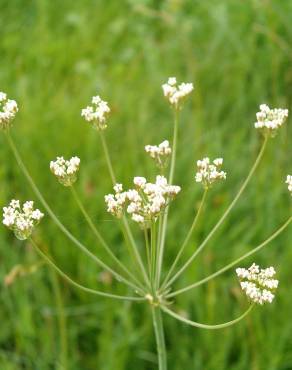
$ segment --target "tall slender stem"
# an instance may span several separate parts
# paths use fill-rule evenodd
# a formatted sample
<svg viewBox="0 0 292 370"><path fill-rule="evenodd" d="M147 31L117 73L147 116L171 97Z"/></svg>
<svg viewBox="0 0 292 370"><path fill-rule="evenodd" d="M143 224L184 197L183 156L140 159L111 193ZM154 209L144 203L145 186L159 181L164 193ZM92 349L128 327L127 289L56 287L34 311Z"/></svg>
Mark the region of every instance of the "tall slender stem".
<svg viewBox="0 0 292 370"><path fill-rule="evenodd" d="M165 344L164 331L162 318L161 311L160 307L151 306L152 312L152 317L155 334L157 350L158 356L159 370L167 370L167 365L166 348Z"/></svg>
<svg viewBox="0 0 292 370"><path fill-rule="evenodd" d="M156 266L156 226L155 221L153 221L151 227L151 272L150 279L152 291L152 294L155 294L155 284Z"/></svg>
<svg viewBox="0 0 292 370"><path fill-rule="evenodd" d="M161 287L161 291L167 284L168 280L170 277L183 252L189 241L192 235L198 221L205 202L208 190L207 188L206 188L203 194L202 200L201 200L199 208L194 218L193 222L185 239L173 263L169 270L167 275Z"/></svg>
<svg viewBox="0 0 292 370"><path fill-rule="evenodd" d="M248 184L260 162L265 150L268 138L269 137L265 137L263 144L254 164L251 169L247 177L243 183L235 197L229 206L219 220L205 239L202 243L193 254L181 268L169 281L166 286L167 287L175 281L185 270L193 261L199 253L200 253L217 230L225 220L235 205Z"/></svg>
<svg viewBox="0 0 292 370"><path fill-rule="evenodd" d="M145 227L144 229L144 232L145 244L147 259L149 275L149 278L151 275L151 262L150 245L149 240L148 231Z"/></svg>
<svg viewBox="0 0 292 370"><path fill-rule="evenodd" d="M160 215L158 219L158 230L156 238L156 258L155 283L155 288L158 289L159 287L159 283L160 265L160 260L159 262L160 254L160 249L161 245L160 244L161 238L162 220L162 216Z"/></svg>
<svg viewBox="0 0 292 370"><path fill-rule="evenodd" d="M41 251L41 250L31 237L30 241L33 246L39 255L56 271L68 282L72 285L83 291L100 296L117 299L121 300L138 301L145 301L145 297L134 297L118 295L104 292L88 288L76 282L72 279L57 266L45 253Z"/></svg>
<svg viewBox="0 0 292 370"><path fill-rule="evenodd" d="M144 279L147 286L150 287L150 283L142 260L138 250L138 247L135 241L127 220L127 219L124 215L122 218L122 224L134 253L134 255L139 266ZM103 149L105 156L107 165L111 178L113 184L114 186L116 182L116 178L114 172L114 171L110 157L108 148L106 140L103 132L99 131Z"/></svg>
<svg viewBox="0 0 292 370"><path fill-rule="evenodd" d="M82 213L89 226L96 237L108 254L119 267L126 273L127 273L130 278L142 289L143 289L143 285L141 285L141 283L128 269L114 254L100 233L97 229L82 203L73 185L70 188L74 198Z"/></svg>
<svg viewBox="0 0 292 370"><path fill-rule="evenodd" d="M116 184L116 179L111 161L110 157L106 140L103 132L101 131L99 131L100 136L102 145L106 160L108 169L109 171L113 186L114 185Z"/></svg>
<svg viewBox="0 0 292 370"><path fill-rule="evenodd" d="M290 217L283 225L268 238L266 240L250 251L246 253L232 262L228 264L216 272L201 280L186 287L171 293L166 296L168 298L178 295L205 283L212 279L216 277L233 267L246 258L252 255L257 252L269 243L274 239L291 223L292 219L292 217Z"/></svg>
<svg viewBox="0 0 292 370"><path fill-rule="evenodd" d="M45 209L55 223L64 234L85 254L97 263L101 267L109 271L118 280L138 291L144 294L144 291L141 291L141 289L131 282L119 274L91 252L76 238L69 231L61 222L52 210L46 201L36 185L33 180L24 164L12 139L9 133L7 131L6 136L9 144L19 166L27 180L31 186L34 192L39 199Z"/></svg>
<svg viewBox="0 0 292 370"><path fill-rule="evenodd" d="M178 134L178 119L179 113L177 109L176 108L174 115L174 128L173 135L172 148L172 152L168 182L170 184L172 184L174 176L175 165L176 161L177 144ZM163 216L163 218L161 230L161 238L159 248L158 273L157 271L158 277L158 284L159 284L161 276L161 272L162 268L164 251L166 235L166 233L168 218L169 207L168 205Z"/></svg>

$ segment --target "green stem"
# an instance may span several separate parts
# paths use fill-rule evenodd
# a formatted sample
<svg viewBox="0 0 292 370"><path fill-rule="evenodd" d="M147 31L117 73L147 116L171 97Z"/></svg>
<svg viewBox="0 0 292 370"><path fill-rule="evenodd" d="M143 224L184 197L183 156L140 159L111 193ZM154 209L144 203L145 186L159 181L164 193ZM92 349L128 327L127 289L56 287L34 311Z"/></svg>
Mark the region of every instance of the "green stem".
<svg viewBox="0 0 292 370"><path fill-rule="evenodd" d="M249 307L241 316L236 319L233 320L222 324L212 325L203 324L189 320L180 315L177 314L173 311L164 306L161 307L162 310L169 315L178 320L184 323L195 327L204 329L213 330L225 328L233 325L237 323L246 317L250 312L254 306L254 304L253 304L249 306Z"/></svg>
<svg viewBox="0 0 292 370"><path fill-rule="evenodd" d="M206 238L193 254L175 275L171 278L167 284L167 286L170 286L185 270L193 261L199 253L200 253L217 230L225 220L235 205L248 184L260 162L265 150L268 138L269 137L265 137L263 144L255 162L247 177L233 200L229 206L216 224Z"/></svg>
<svg viewBox="0 0 292 370"><path fill-rule="evenodd" d="M158 360L159 367L157 368L160 370L167 370L167 362L166 351L164 333L163 323L162 318L161 311L160 307L151 306L152 312L152 317L155 334L157 348Z"/></svg>
<svg viewBox="0 0 292 370"><path fill-rule="evenodd" d="M152 294L155 295L155 283L156 265L156 226L155 221L153 221L151 227L151 272L150 279L152 291Z"/></svg>
<svg viewBox="0 0 292 370"><path fill-rule="evenodd" d="M160 266L160 260L159 262L160 254L160 246L162 227L162 216L160 215L158 219L158 230L156 240L156 263L155 282L155 288L156 290L159 288L159 284Z"/></svg>
<svg viewBox="0 0 292 370"><path fill-rule="evenodd" d="M132 233L130 229L129 225L125 216L123 216L122 221L123 226L126 234L128 237L129 242L134 254L134 256L137 262L145 282L148 287L150 287L150 282L144 265L142 260Z"/></svg>
<svg viewBox="0 0 292 370"><path fill-rule="evenodd" d="M195 228L199 218L205 202L208 190L209 189L205 189L200 205L189 231L177 255L171 267L170 268L168 273L162 285L161 290L163 290L166 286L167 288L167 283L171 275L181 256L191 237Z"/></svg>
<svg viewBox="0 0 292 370"><path fill-rule="evenodd" d="M292 220L291 216L284 224L267 239L259 245L250 251L235 260L216 272L201 280L186 287L171 293L166 296L168 298L178 295L205 283L223 273L233 267L246 258L252 255L257 252L269 243L274 239L289 225Z"/></svg>
<svg viewBox="0 0 292 370"><path fill-rule="evenodd" d="M146 250L147 260L148 265L149 277L151 276L151 258L150 249L149 240L148 231L145 227L144 229L145 246Z"/></svg>
<svg viewBox="0 0 292 370"><path fill-rule="evenodd" d="M72 279L59 268L45 253L41 251L41 250L37 245L31 237L30 241L37 252L51 267L55 270L68 282L72 285L85 292L105 297L117 299L121 300L136 301L143 301L146 299L142 297L134 297L118 295L104 292L88 288L76 282Z"/></svg>
<svg viewBox="0 0 292 370"><path fill-rule="evenodd" d="M172 184L174 176L175 165L176 161L177 144L178 132L178 118L179 114L178 110L175 110L174 125L173 137L172 146L172 152L168 182L170 184ZM158 268L158 284L159 284L161 276L161 272L162 268L164 251L166 235L166 233L168 218L169 206L167 206L164 213L163 218L161 232L161 238L159 247Z"/></svg>
<svg viewBox="0 0 292 370"><path fill-rule="evenodd" d="M138 248L135 241L132 233L130 228L128 224L127 218L123 215L122 220L122 224L127 235L129 241L134 253L136 261L137 262L139 266L144 279L147 286L150 287L150 283L143 262L139 253ZM105 156L107 165L113 185L117 184L116 183L116 179L113 168L108 149L107 143L103 132L100 130L99 132L102 144L103 149Z"/></svg>
<svg viewBox="0 0 292 370"><path fill-rule="evenodd" d="M129 281L112 269L106 264L91 252L76 238L72 235L69 231L61 222L54 213L40 192L26 168L10 135L7 131L6 136L9 144L18 164L24 175L30 184L33 190L47 212L55 223L64 234L85 254L97 263L101 267L111 272L116 279L131 287L135 290L138 290L136 285ZM141 293L144 294L144 292Z"/></svg>
<svg viewBox="0 0 292 370"><path fill-rule="evenodd" d="M114 185L116 184L116 179L113 168L110 158L110 157L107 144L103 131L100 130L99 132L103 149L105 156L107 164L108 169L109 171L113 186Z"/></svg>
<svg viewBox="0 0 292 370"><path fill-rule="evenodd" d="M111 250L109 246L103 238L100 233L97 229L82 203L73 185L70 188L70 189L76 202L82 213L89 226L96 237L108 254L113 260L137 285L138 286L143 290L144 289L141 283L140 282L128 269L114 254Z"/></svg>

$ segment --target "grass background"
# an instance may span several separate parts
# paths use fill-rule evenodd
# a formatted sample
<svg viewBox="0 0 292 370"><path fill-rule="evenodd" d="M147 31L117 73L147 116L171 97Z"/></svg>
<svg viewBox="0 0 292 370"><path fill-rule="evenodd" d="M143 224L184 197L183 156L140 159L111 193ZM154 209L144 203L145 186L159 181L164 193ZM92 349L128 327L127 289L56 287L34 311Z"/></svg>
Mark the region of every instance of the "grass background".
<svg viewBox="0 0 292 370"><path fill-rule="evenodd" d="M260 103L291 108L292 88L292 1L270 0L188 0L127 0L123 1L65 0L0 0L0 89L18 101L20 109L12 133L23 158L42 192L64 224L93 251L103 256L68 191L57 183L48 170L48 162L58 155L81 157L82 163L77 189L89 212L106 236L113 249L122 260L128 259L116 222L105 212L103 197L111 188L98 136L80 117L80 110L96 92L111 104L112 114L106 133L118 180L128 185L134 175L154 176L155 169L143 152L143 145L171 139L172 119L169 108L162 96L161 84L174 74L181 81L194 81L195 89L181 116L177 168L174 181L183 187L183 192L172 207L165 265L170 264L190 224L202 190L193 181L195 160L206 155L224 157L228 178L225 183L214 188L200 225L193 237L187 255L216 222L235 193L252 164L262 140L252 126ZM68 348L67 368L71 370L129 370L157 368L151 318L147 306L117 302L84 294L69 286L40 261L29 244L19 242L1 226L0 235L0 277L1 281L0 332L0 370L29 369L41 370L64 369L65 344ZM170 369L239 370L292 370L291 271L291 229L286 231L259 254L242 264L246 266L255 261L266 266L275 265L281 284L273 305L257 309L245 320L236 326L219 331L205 331L187 327L165 316L165 325ZM286 219L291 211L291 200L283 181L291 169L291 123L287 124L270 144L263 161L240 202L203 253L175 286L183 286L209 274L264 240ZM177 298L174 308L186 313L194 320L209 323L225 322L239 315L247 305L240 291L233 271L229 271L208 284ZM66 272L84 285L121 293L126 291L81 254L56 228L47 216L36 231L36 237ZM0 139L0 205L5 206L11 198L35 199L34 194L20 172L2 135ZM26 272L7 287L4 283L6 275L19 263ZM64 342L60 335L60 309L64 306L66 337Z"/></svg>

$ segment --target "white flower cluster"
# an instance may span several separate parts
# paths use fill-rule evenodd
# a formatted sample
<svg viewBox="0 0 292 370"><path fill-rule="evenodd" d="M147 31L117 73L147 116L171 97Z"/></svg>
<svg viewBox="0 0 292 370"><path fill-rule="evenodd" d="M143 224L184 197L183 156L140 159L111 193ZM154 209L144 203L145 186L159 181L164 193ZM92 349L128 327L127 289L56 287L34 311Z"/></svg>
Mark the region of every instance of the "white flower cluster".
<svg viewBox="0 0 292 370"><path fill-rule="evenodd" d="M221 158L214 159L212 163L211 163L209 158L207 157L197 161L197 166L198 170L195 176L195 181L203 184L205 188L209 188L213 183L221 179L226 179L226 172L220 170L223 163L223 159Z"/></svg>
<svg viewBox="0 0 292 370"><path fill-rule="evenodd" d="M56 161L51 161L50 164L50 168L51 172L55 175L60 183L65 186L71 186L77 179L77 173L79 169L80 164L80 160L79 158L75 156L68 160L66 160L62 157L57 157Z"/></svg>
<svg viewBox="0 0 292 370"><path fill-rule="evenodd" d="M150 157L154 159L158 167L162 169L167 167L169 157L171 153L171 149L169 145L169 141L165 140L157 146L158 145L147 145L145 146L145 150L150 156Z"/></svg>
<svg viewBox="0 0 292 370"><path fill-rule="evenodd" d="M18 111L18 107L16 102L17 101L8 99L6 94L2 92L0 92L0 129L5 129L3 130L10 128L12 122L15 117L15 116Z"/></svg>
<svg viewBox="0 0 292 370"><path fill-rule="evenodd" d="M181 188L178 186L168 184L166 178L162 176L156 176L156 183L148 183L144 177L135 177L133 181L135 188L124 192L121 184L116 184L114 188L116 194L109 194L105 196L105 201L107 205L107 211L117 217L121 217L124 211L131 215L132 220L147 228L153 220L154 222L158 216L175 196L180 192Z"/></svg>
<svg viewBox="0 0 292 370"><path fill-rule="evenodd" d="M259 266L253 263L251 267L247 269L243 268L237 268L236 273L240 280L240 284L242 289L250 300L253 302L261 305L267 302L271 303L274 298L274 293L278 286L278 280L274 279L276 273L275 268L271 267L264 269L260 269Z"/></svg>
<svg viewBox="0 0 292 370"><path fill-rule="evenodd" d="M85 118L86 121L92 123L93 127L98 130L103 130L107 128L107 119L110 112L110 109L107 102L103 101L100 97L101 96L94 96L92 99L92 105L82 109L81 116Z"/></svg>
<svg viewBox="0 0 292 370"><path fill-rule="evenodd" d="M173 105L178 110L181 106L182 101L192 92L194 88L192 83L181 83L181 84L177 86L177 81L175 77L169 77L168 82L162 85L163 92L165 97L167 98L171 105Z"/></svg>
<svg viewBox="0 0 292 370"><path fill-rule="evenodd" d="M37 209L34 209L34 205L33 201L26 201L21 208L19 200L12 200L8 207L3 207L3 224L13 231L15 235L18 239L23 240L27 239L31 234L34 228L40 221L44 215L44 214Z"/></svg>
<svg viewBox="0 0 292 370"><path fill-rule="evenodd" d="M255 124L255 128L261 130L264 134L268 134L273 137L286 120L288 116L288 109L281 109L279 108L271 109L265 104L261 104L260 107L260 111L256 114L257 120Z"/></svg>
<svg viewBox="0 0 292 370"><path fill-rule="evenodd" d="M288 189L292 196L292 175L287 175L286 182L284 183L288 184Z"/></svg>

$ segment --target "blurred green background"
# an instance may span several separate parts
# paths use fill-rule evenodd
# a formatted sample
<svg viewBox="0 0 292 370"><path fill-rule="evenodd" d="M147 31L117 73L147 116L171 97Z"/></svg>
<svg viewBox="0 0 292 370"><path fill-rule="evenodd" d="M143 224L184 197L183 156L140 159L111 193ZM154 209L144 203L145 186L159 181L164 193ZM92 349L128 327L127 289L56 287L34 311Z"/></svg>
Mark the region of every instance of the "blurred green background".
<svg viewBox="0 0 292 370"><path fill-rule="evenodd" d="M261 138L253 127L259 104L264 102L272 106L292 108L292 1L252 0L156 0L95 0L0 0L0 90L17 100L20 110L14 123L12 134L25 162L42 192L64 224L93 251L105 259L68 190L57 183L50 173L47 163L58 155L79 155L82 163L77 189L91 215L118 256L126 262L128 258L117 224L105 211L103 195L112 190L97 133L80 118L80 109L87 105L92 95L100 94L111 105L112 113L106 133L118 180L129 186L133 175L153 177L156 169L143 152L144 145L171 139L172 119L170 110L162 95L161 86L169 76L177 76L179 81L194 82L195 88L181 116L177 168L174 181L184 189L171 208L165 265L169 265L190 224L202 192L194 180L195 160L205 156L223 156L228 177L225 183L214 188L199 227L193 237L185 258L210 230L231 200L251 166L259 149ZM143 305L123 303L84 294L71 287L42 263L29 244L18 241L2 226L0 232L0 277L1 281L0 332L0 370L26 369L45 370L66 368L72 370L117 370L156 369L156 351L149 308ZM169 317L164 317L170 370L188 369L209 370L292 370L291 271L291 227L258 254L245 261L241 266L247 266L254 261L265 266L274 265L278 272L280 287L273 305L256 309L247 319L235 326L219 331L205 331L185 326ZM291 126L290 121L270 144L258 171L232 214L201 255L174 287L180 287L206 276L260 243L284 222L291 211L291 202L284 179L291 170ZM206 323L220 323L238 316L247 305L232 269L206 285L178 297L173 306L194 320ZM121 293L128 292L84 256L61 233L47 216L38 228L35 236L69 275L86 286ZM0 203L3 207L12 199L37 199L19 170L4 138L0 135ZM19 263L23 272L7 285L7 276ZM141 240L139 229L133 225L136 237ZM63 324L65 337L59 335Z"/></svg>

